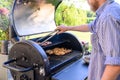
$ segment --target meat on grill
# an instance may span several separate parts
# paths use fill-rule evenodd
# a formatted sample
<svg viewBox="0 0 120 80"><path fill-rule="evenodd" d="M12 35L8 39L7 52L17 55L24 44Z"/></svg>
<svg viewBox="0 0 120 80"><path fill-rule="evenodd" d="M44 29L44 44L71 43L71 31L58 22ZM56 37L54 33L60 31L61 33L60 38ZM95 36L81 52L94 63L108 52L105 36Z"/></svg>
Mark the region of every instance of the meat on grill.
<svg viewBox="0 0 120 80"><path fill-rule="evenodd" d="M45 42L39 43L41 42L37 43L42 46L47 46L53 43L49 41L45 41L47 42Z"/></svg>
<svg viewBox="0 0 120 80"><path fill-rule="evenodd" d="M73 51L71 49L61 48L60 48L57 47L52 49L46 50L46 53L50 54L51 56L51 54L58 55L64 55Z"/></svg>

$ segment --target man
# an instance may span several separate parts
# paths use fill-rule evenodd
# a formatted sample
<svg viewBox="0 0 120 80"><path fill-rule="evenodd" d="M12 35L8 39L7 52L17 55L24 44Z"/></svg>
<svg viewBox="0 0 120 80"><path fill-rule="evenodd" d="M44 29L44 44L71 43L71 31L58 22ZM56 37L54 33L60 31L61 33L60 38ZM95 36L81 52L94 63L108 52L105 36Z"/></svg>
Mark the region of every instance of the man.
<svg viewBox="0 0 120 80"><path fill-rule="evenodd" d="M87 32L89 31L92 32L91 38L92 48L91 57L89 67L89 71L88 80L120 80L120 5L115 2L113 1L115 0L88 0L88 4L89 4L92 11L96 12L96 19L92 22L88 24L84 25L70 27L64 26L63 25L58 27L57 30L61 30L58 32L61 33L70 30L76 31Z"/></svg>

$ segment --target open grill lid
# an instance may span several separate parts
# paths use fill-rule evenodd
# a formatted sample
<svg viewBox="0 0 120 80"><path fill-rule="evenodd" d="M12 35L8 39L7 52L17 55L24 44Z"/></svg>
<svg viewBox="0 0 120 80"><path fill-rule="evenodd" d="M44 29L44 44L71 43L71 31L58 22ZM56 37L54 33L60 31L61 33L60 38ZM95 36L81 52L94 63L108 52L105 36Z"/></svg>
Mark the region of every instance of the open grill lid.
<svg viewBox="0 0 120 80"><path fill-rule="evenodd" d="M37 34L45 32L53 31L56 27L55 21L54 20L54 16L56 4L55 2L59 3L62 0L15 0L12 12L12 18L11 16L12 25L14 29L18 36L26 36L34 34Z"/></svg>

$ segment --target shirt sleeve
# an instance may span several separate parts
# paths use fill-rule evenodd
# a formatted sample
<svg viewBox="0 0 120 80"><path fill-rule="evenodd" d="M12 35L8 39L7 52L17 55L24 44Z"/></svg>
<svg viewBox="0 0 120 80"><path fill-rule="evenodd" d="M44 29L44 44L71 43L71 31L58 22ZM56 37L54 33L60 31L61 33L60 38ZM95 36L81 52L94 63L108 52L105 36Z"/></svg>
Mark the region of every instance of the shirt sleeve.
<svg viewBox="0 0 120 80"><path fill-rule="evenodd" d="M118 20L113 17L109 15L108 18L107 16L104 22L104 26L103 30L104 28L103 32L104 30L103 34L104 32L103 39L103 43L104 51L103 49L106 58L105 63L105 64L116 65L120 65L120 20Z"/></svg>
<svg viewBox="0 0 120 80"><path fill-rule="evenodd" d="M91 22L88 24L88 27L91 33L94 33L94 30L95 20Z"/></svg>

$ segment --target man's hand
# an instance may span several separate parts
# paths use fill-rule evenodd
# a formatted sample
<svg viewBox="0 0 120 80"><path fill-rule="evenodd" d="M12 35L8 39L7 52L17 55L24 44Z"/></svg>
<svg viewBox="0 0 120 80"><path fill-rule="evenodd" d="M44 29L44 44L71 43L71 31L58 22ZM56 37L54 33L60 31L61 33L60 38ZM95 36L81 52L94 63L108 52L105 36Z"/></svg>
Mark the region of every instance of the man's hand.
<svg viewBox="0 0 120 80"><path fill-rule="evenodd" d="M101 80L116 80L119 75L120 77L120 64L119 66L115 65L106 65L106 68L105 69Z"/></svg>
<svg viewBox="0 0 120 80"><path fill-rule="evenodd" d="M56 30L59 30L58 34L62 33L69 30L71 28L63 25L60 26L58 26Z"/></svg>

